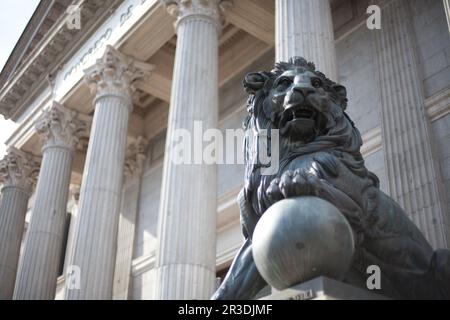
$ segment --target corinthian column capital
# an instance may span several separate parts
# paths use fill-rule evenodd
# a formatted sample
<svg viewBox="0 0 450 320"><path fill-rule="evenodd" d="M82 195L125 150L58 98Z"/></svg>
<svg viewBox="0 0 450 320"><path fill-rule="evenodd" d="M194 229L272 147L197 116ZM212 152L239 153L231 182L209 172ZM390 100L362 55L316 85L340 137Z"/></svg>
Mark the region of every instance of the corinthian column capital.
<svg viewBox="0 0 450 320"><path fill-rule="evenodd" d="M134 83L138 80L148 77L153 69L153 65L137 61L133 58L123 54L116 50L112 46L108 45L103 56L97 60L95 64L89 68L85 70L85 80L90 87L92 92L96 94L96 100L106 96L114 96L124 99L131 110L132 98L132 94L135 90Z"/></svg>
<svg viewBox="0 0 450 320"><path fill-rule="evenodd" d="M146 151L148 143L148 140L141 136L139 136L135 141L129 144L126 151L126 155L124 172L126 179L130 179L136 176L141 174L143 169L145 158L146 160Z"/></svg>
<svg viewBox="0 0 450 320"><path fill-rule="evenodd" d="M35 186L39 170L39 163L35 157L13 147L10 147L5 157L0 162L0 182L2 182L4 187L18 187L23 189L30 194L34 186Z"/></svg>
<svg viewBox="0 0 450 320"><path fill-rule="evenodd" d="M37 131L40 135L44 143L43 148L43 152L46 148L55 147L67 148L73 150L77 145L81 137L86 137L89 135L90 121L90 117L86 115L83 115L74 110L70 110L55 102L49 110L44 111L43 115L37 120L35 126Z"/></svg>
<svg viewBox="0 0 450 320"><path fill-rule="evenodd" d="M232 0L160 0L167 8L169 14L177 18L175 25L176 28L183 20L194 19L203 20L215 24L219 32L220 31L224 21L223 12L232 4Z"/></svg>

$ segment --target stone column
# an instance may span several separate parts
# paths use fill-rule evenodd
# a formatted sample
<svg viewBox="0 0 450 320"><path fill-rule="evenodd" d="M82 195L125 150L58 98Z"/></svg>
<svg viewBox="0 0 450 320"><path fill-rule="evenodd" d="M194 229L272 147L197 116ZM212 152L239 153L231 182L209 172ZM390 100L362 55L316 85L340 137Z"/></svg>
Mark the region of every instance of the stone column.
<svg viewBox="0 0 450 320"><path fill-rule="evenodd" d="M198 121L205 129L217 127L218 109L218 37L221 29L220 6L222 1L216 0L205 1L199 0L188 1L167 1L169 12L177 15L178 19L176 24L177 42L168 125L158 228L158 242L156 264L156 278L155 299L208 299L215 288L215 274L217 197L216 186L217 180L216 165L200 161L196 164L175 164L174 159L177 155L173 147L179 137L176 132L181 129L193 133L194 129L194 122ZM194 157L203 155L193 153L192 162Z"/></svg>
<svg viewBox="0 0 450 320"><path fill-rule="evenodd" d="M129 115L132 109L132 94L134 90L133 83L152 69L150 65L138 62L108 46L102 58L98 60L96 64L86 70L86 79L96 94L95 101L95 109L81 188L79 210L78 214L72 264L80 268L80 289L67 290L66 297L70 299L112 299L112 294L119 214Z"/></svg>
<svg viewBox="0 0 450 320"><path fill-rule="evenodd" d="M36 124L36 128L43 141L42 153L43 157L36 192L35 200L17 279L14 298L28 300L41 299L45 300L54 299L63 239L67 210L67 205L74 149L81 134L88 135L86 121L81 120L76 111L66 109L55 102L50 110L46 111Z"/></svg>
<svg viewBox="0 0 450 320"><path fill-rule="evenodd" d="M23 234L28 202L38 171L38 164L32 156L12 147L8 151L7 155L0 162L0 181L3 185L0 203L0 300L12 299L13 295L21 244Z"/></svg>
<svg viewBox="0 0 450 320"><path fill-rule="evenodd" d="M74 244L73 244L75 236L76 223L78 215L79 203L80 189L80 185L74 184L69 187L69 199L70 207L69 212L71 213L70 224L67 239L66 254L65 252L64 274L67 279L67 272L71 272L69 268L72 264L73 248Z"/></svg>
<svg viewBox="0 0 450 320"><path fill-rule="evenodd" d="M276 0L275 11L275 42L276 54L275 61L285 61L294 56L301 56L308 60L314 62L317 69L324 73L327 77L333 80L337 80L337 69L335 47L333 26L331 13L330 0Z"/></svg>
<svg viewBox="0 0 450 320"><path fill-rule="evenodd" d="M424 105L423 83L417 59L415 36L411 19L409 1L403 0L392 0L384 7L381 14L382 20L382 29L374 31L375 37L379 87L381 98L381 113L383 146L388 179L388 192L404 209L434 247L445 247L449 245L449 229L448 212L445 206L445 194L440 187L440 180L439 168L433 159L432 150L432 143L430 125Z"/></svg>
<svg viewBox="0 0 450 320"><path fill-rule="evenodd" d="M118 244L116 263L114 278L114 294L113 298L119 300L126 300L130 298L131 267L134 250L135 235L141 190L142 173L144 168L144 162L146 158L148 141L140 135L136 140L129 144L126 157L124 174L125 178L121 208L122 208L119 221Z"/></svg>

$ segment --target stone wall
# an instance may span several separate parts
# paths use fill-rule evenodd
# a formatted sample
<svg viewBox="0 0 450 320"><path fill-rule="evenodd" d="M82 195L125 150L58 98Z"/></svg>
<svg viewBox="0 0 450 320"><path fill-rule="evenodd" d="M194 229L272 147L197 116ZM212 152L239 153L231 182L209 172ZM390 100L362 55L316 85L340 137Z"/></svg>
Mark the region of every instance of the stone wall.
<svg viewBox="0 0 450 320"><path fill-rule="evenodd" d="M375 75L376 69L374 54L374 46L372 39L371 31L363 25L337 44L336 49L339 72L339 82L347 88L348 101L348 107L347 112L360 130L361 134L380 125L378 90L377 80Z"/></svg>
<svg viewBox="0 0 450 320"><path fill-rule="evenodd" d="M425 97L427 98L437 93L442 90L449 88L450 70L450 37L443 4L443 1L429 0L412 0L411 7L413 16L412 18L418 46L418 57L421 65L424 84Z"/></svg>
<svg viewBox="0 0 450 320"><path fill-rule="evenodd" d="M435 152L437 156L437 160L439 164L442 177L442 181L447 195L447 208L450 208L450 113L445 116L437 120L432 123L432 127L435 139ZM450 211L449 214L449 219L450 217Z"/></svg>
<svg viewBox="0 0 450 320"><path fill-rule="evenodd" d="M160 197L160 190L162 175L162 165L160 164L150 168L144 175L142 181L141 196L140 196L137 226L136 232L134 257L138 257L151 254L155 248L156 242L157 222Z"/></svg>

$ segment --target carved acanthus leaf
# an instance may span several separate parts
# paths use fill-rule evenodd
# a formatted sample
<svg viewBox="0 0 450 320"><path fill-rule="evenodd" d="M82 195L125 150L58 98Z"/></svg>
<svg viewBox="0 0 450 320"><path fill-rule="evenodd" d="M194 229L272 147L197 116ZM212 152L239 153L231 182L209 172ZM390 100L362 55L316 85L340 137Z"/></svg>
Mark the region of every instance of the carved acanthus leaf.
<svg viewBox="0 0 450 320"><path fill-rule="evenodd" d="M126 179L131 178L142 173L147 152L148 140L141 136L139 136L135 141L129 144L127 148L124 172Z"/></svg>
<svg viewBox="0 0 450 320"><path fill-rule="evenodd" d="M79 200L81 186L76 184L71 184L69 189L69 193L77 203Z"/></svg>
<svg viewBox="0 0 450 320"><path fill-rule="evenodd" d="M34 156L10 146L6 155L0 162L0 181L4 187L18 187L22 188L28 192L30 192L35 185L39 171L39 165L38 159Z"/></svg>
<svg viewBox="0 0 450 320"><path fill-rule="evenodd" d="M131 105L131 95L135 88L134 84L138 80L142 80L148 77L155 66L146 63L140 62L129 56L123 54L116 50L112 46L108 45L103 56L92 66L85 70L85 80L91 88L91 91L95 93L97 98L104 95L111 95L122 96L130 101Z"/></svg>
<svg viewBox="0 0 450 320"><path fill-rule="evenodd" d="M66 108L59 104L54 102L51 108L43 113L36 123L36 129L43 139L44 143L44 148L58 146L74 149L78 145L81 138L89 136L90 121L88 120L89 116L79 114L77 111Z"/></svg>

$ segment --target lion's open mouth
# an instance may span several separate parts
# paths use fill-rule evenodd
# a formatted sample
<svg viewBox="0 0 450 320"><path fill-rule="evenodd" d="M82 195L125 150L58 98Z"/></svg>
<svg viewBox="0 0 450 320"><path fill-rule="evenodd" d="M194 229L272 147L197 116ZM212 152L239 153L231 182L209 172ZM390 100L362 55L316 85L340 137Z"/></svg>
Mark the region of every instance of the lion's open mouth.
<svg viewBox="0 0 450 320"><path fill-rule="evenodd" d="M318 116L318 112L312 107L305 105L296 105L292 106L288 106L282 114L280 119L279 126L281 130L295 124L302 125L308 125L314 124Z"/></svg>
<svg viewBox="0 0 450 320"><path fill-rule="evenodd" d="M314 140L316 136L325 130L326 117L314 107L308 104L297 104L295 105L291 105L285 106L285 109L280 116L278 124L278 127L282 135L287 136L291 139L308 142Z"/></svg>
<svg viewBox="0 0 450 320"><path fill-rule="evenodd" d="M291 112L292 117L294 121L297 119L303 118L310 119L314 119L317 112L307 107L299 107L298 109L290 110Z"/></svg>

